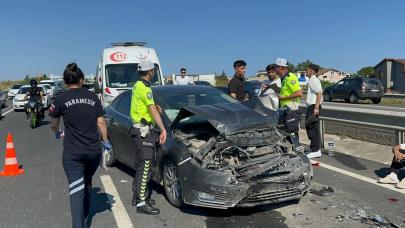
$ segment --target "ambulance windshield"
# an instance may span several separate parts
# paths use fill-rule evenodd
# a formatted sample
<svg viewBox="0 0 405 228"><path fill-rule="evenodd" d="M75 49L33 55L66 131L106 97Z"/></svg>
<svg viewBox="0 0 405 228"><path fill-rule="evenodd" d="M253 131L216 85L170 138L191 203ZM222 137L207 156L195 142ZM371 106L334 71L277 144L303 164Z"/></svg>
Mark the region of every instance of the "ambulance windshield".
<svg viewBox="0 0 405 228"><path fill-rule="evenodd" d="M137 70L138 64L136 63L132 63L130 64L114 64L106 65L106 86L112 88L128 88L133 86L140 78ZM155 64L155 74L151 81L151 85L161 85L160 78L161 78L159 69L157 64Z"/></svg>

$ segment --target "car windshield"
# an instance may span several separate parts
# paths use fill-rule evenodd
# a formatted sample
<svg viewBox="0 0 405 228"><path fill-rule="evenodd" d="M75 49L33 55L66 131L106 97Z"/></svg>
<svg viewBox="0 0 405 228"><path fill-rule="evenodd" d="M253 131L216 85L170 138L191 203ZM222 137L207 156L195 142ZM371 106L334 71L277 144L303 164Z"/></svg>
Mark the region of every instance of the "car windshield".
<svg viewBox="0 0 405 228"><path fill-rule="evenodd" d="M162 94L155 98L157 104L161 106L165 113L172 122L179 113L180 109L186 106L191 106L208 105L226 103L237 103L237 101L221 91L217 91L195 92L191 91L187 94L183 93L174 93ZM197 116L193 116L184 119L180 122L193 122L199 120Z"/></svg>
<svg viewBox="0 0 405 228"><path fill-rule="evenodd" d="M137 70L138 66L137 62L132 64L114 64L106 65L106 86L112 88L124 88L133 87L136 81L138 81L140 77ZM160 72L157 64L155 64L155 74L151 81L151 85L157 85L161 84L160 81Z"/></svg>
<svg viewBox="0 0 405 228"><path fill-rule="evenodd" d="M11 89L18 89L23 85L13 85Z"/></svg>

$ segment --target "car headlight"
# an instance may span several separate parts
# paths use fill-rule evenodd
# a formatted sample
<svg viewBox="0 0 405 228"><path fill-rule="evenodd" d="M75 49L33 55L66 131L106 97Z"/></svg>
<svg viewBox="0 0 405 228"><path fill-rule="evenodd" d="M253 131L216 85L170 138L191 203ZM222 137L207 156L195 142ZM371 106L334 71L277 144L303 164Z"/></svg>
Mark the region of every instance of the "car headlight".
<svg viewBox="0 0 405 228"><path fill-rule="evenodd" d="M195 191L196 195L197 195L198 199L203 200L209 200L211 201L216 199L215 195L209 193L197 191Z"/></svg>

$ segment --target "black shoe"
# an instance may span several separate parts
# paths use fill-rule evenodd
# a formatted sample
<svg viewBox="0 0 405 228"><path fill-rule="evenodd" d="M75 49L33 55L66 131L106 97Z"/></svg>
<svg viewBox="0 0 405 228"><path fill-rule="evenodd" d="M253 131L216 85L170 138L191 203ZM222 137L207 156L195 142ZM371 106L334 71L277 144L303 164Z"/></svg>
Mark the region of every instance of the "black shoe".
<svg viewBox="0 0 405 228"><path fill-rule="evenodd" d="M145 204L143 206L137 207L137 213L140 213L150 215L155 215L160 214L160 210L154 207L147 201L145 201Z"/></svg>

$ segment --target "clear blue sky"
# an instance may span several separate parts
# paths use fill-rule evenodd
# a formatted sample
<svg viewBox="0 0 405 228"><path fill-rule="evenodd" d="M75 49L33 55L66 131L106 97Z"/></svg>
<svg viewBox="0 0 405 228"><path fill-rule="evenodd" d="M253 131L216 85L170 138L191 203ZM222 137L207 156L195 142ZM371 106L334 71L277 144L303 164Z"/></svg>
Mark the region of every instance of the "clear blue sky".
<svg viewBox="0 0 405 228"><path fill-rule="evenodd" d="M248 75L252 75L280 56L284 57L294 64L309 59L323 66L350 72L356 71L363 66L376 64L384 57L405 57L405 2L400 0L385 1L377 0L337 0L333 1L317 0L241 1L237 0L175 1L154 0L144 1L129 0L125 1L71 1L16 0L3 2L0 11L0 80L11 79L21 79L27 74L31 75L42 72L60 74L68 62L76 61L86 74L94 73L97 61L102 49L112 42L123 41L147 41L149 46L156 48L159 54L164 74L177 73L180 67L186 67L189 73L220 73L223 69L229 74L233 73L232 64L235 59L244 58L248 64Z"/></svg>

